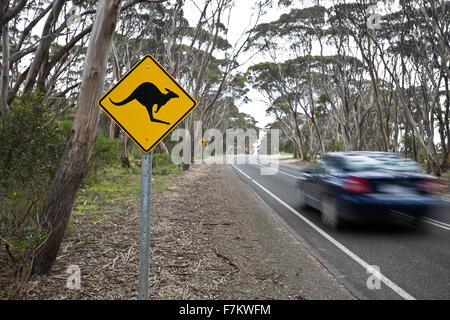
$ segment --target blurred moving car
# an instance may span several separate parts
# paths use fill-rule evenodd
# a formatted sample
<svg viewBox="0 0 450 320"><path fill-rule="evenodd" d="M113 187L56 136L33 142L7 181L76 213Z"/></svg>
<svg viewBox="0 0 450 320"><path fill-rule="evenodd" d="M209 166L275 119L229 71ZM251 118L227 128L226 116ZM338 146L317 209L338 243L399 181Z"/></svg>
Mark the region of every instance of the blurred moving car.
<svg viewBox="0 0 450 320"><path fill-rule="evenodd" d="M345 221L367 221L384 219L391 213L405 214L411 217L413 222L417 222L425 213L440 201L432 195L440 191L441 186L435 177L425 174L418 163L393 153L379 152L338 152L325 154L322 158L313 168L304 170L297 184L297 194L299 207L310 206L321 211L322 221L333 228L337 228Z"/></svg>

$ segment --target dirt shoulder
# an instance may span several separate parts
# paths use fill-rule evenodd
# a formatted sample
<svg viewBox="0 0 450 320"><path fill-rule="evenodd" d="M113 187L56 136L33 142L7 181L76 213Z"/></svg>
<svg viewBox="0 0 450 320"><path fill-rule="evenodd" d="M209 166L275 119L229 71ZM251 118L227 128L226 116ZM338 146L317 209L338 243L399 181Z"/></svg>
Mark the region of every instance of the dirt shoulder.
<svg viewBox="0 0 450 320"><path fill-rule="evenodd" d="M228 166L219 165L195 166L180 175L172 185L153 198L152 213L150 288L151 299L355 299L314 257L293 238L258 200ZM57 263L49 276L33 276L23 287L18 297L24 299L137 299L139 216L139 199L130 202L114 204L122 209L111 212L106 219L94 219L85 214L74 221L76 231L64 241ZM66 284L69 275L65 272L70 265L78 265L81 270L81 289L77 291L67 289Z"/></svg>

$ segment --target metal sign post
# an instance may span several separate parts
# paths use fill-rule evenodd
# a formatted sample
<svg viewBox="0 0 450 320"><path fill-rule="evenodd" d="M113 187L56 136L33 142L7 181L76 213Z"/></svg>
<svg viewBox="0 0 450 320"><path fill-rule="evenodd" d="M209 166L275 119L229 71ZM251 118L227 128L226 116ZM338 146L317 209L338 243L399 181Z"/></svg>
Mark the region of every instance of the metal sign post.
<svg viewBox="0 0 450 320"><path fill-rule="evenodd" d="M147 154L159 143L189 115L198 104L181 85L150 55L146 55L138 62L99 100L98 104L106 113L143 151L141 169L141 206L140 229L139 273L138 282L138 300L146 300L149 296L149 276L150 242L151 192L152 168L152 154ZM153 111L155 103L157 107L155 111L157 118Z"/></svg>
<svg viewBox="0 0 450 320"><path fill-rule="evenodd" d="M148 300L149 296L149 273L150 251L150 231L151 209L151 195L152 173L152 153L146 153L142 152L141 173L141 206L140 229L140 241L139 264L138 289L138 300Z"/></svg>

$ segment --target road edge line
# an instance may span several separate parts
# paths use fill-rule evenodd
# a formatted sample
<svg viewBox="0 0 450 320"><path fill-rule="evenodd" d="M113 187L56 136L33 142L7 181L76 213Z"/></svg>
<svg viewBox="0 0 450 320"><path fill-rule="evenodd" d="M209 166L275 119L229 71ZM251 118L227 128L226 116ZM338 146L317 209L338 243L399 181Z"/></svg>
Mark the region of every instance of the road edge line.
<svg viewBox="0 0 450 320"><path fill-rule="evenodd" d="M296 210L290 206L267 189L234 165L229 164L267 193L293 213L330 242L364 268L368 272L372 273L382 282L396 293L406 300L416 300L413 296L409 294L404 290L389 279L380 272L374 271L373 267L366 262L361 258L346 247L304 216Z"/></svg>

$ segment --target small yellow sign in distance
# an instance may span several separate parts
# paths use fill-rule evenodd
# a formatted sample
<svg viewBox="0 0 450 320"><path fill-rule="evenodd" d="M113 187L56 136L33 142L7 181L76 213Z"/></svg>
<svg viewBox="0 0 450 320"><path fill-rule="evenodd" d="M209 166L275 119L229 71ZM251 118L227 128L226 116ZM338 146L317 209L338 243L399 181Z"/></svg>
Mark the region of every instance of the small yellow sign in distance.
<svg viewBox="0 0 450 320"><path fill-rule="evenodd" d="M144 152L148 153L166 136L197 106L197 102L181 86L151 55L146 55L129 70L97 103L108 115Z"/></svg>
<svg viewBox="0 0 450 320"><path fill-rule="evenodd" d="M200 141L200 144L204 147L206 145L207 141L206 140L202 138Z"/></svg>

